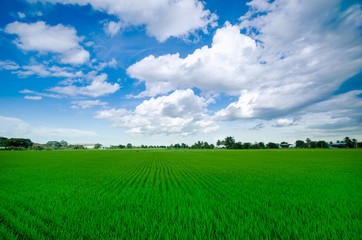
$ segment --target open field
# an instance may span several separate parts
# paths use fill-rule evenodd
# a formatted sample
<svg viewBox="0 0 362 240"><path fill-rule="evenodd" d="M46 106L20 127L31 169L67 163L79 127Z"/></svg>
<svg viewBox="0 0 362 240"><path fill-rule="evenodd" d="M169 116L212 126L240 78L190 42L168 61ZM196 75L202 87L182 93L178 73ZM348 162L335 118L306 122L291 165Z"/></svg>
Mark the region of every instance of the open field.
<svg viewBox="0 0 362 240"><path fill-rule="evenodd" d="M217 150L143 150L138 151L134 150L85 150L81 151L0 151L0 238L7 239L188 239L360 239L362 226L362 150L249 150L239 151Z"/></svg>

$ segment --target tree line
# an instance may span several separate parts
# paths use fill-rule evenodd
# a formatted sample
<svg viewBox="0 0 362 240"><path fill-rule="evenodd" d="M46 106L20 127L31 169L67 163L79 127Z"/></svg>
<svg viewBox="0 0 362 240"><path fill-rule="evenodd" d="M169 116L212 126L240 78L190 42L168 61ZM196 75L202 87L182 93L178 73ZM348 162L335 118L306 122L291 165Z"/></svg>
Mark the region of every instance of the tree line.
<svg viewBox="0 0 362 240"><path fill-rule="evenodd" d="M340 146L348 148L362 148L362 142L358 142L355 138L346 137L342 140L337 140L336 143L329 142L329 143L323 140L313 141L309 138L305 140L298 140L292 144L284 141L280 143L270 142L266 143L262 142L244 142L236 141L234 137L229 136L222 140L217 140L216 146L205 141L198 141L192 145L188 145L184 143L180 143L172 144L168 146L164 145L149 145L133 146L130 142L126 145L112 145L108 147L104 149L121 149L144 148L178 149L213 149L217 148L234 149L267 149L288 148L292 147L299 148L329 148L337 144ZM84 145L76 145L68 144L67 141L49 141L45 144L34 144L30 139L22 138L12 138L0 137L0 150L48 150L85 149ZM102 144L98 143L94 145L94 149L98 149L102 148Z"/></svg>

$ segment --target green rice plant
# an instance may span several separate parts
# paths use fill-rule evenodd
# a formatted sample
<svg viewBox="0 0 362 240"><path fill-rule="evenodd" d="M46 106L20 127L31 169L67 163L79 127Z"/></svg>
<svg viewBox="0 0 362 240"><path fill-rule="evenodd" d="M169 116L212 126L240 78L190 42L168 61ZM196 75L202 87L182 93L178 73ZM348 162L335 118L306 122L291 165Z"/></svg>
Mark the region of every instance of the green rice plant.
<svg viewBox="0 0 362 240"><path fill-rule="evenodd" d="M222 150L129 150L45 151L24 151L0 152L0 238L5 239L220 239L361 239L362 162L362 151L353 149L323 150L246 150L242 151Z"/></svg>

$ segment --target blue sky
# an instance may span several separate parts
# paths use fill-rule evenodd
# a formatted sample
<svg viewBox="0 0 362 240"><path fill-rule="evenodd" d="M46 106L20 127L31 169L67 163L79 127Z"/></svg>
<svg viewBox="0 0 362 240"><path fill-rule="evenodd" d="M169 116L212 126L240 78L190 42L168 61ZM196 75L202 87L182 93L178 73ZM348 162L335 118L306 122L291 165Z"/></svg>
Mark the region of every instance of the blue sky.
<svg viewBox="0 0 362 240"><path fill-rule="evenodd" d="M146 144L158 145L184 142L189 144L201 140L213 143L230 135L240 141L293 142L298 139L326 140L333 141L349 136L362 140L362 13L360 1L317 1L277 0L273 1L257 0L252 1L142 0L1 0L0 5L0 135L7 137L25 137L41 143L51 140L65 140L70 143L89 142L99 142L105 145L131 143L135 145Z"/></svg>

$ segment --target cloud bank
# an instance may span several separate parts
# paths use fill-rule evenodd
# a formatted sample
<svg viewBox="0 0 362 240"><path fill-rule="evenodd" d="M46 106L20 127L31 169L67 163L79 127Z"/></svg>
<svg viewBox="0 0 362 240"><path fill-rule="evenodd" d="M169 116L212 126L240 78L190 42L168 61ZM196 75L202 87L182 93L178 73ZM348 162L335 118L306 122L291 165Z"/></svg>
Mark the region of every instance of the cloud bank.
<svg viewBox="0 0 362 240"><path fill-rule="evenodd" d="M120 22L118 23L111 21L106 26L107 31L110 35L114 35L120 30L121 26L128 25L145 26L146 32L151 36L155 37L158 41L163 42L172 37L184 37L198 30L207 31L208 26L215 27L217 16L204 9L204 5L202 1L196 0L178 0L174 1L164 0L151 1L147 0L106 0L108 1L100 0L28 0L28 2L46 2L54 4L58 3L65 4L77 4L83 6L89 4L95 10L103 12L117 17Z"/></svg>
<svg viewBox="0 0 362 240"><path fill-rule="evenodd" d="M253 1L249 3L251 10L240 19L240 24L234 25L227 23L215 33L211 47L205 46L182 59L179 54L169 54L157 57L151 55L127 68L128 75L145 83L146 89L138 97L155 96L179 89L195 87L205 92L210 91L223 92L229 95L239 96L239 100L216 113L218 120L233 120L243 118L255 118L268 119L280 117L288 113L295 112L307 106L331 97L344 81L360 72L362 68L362 49L361 40L362 13L360 5L352 5L345 9L341 9L340 1L310 2L276 0L271 3L264 1Z"/></svg>

